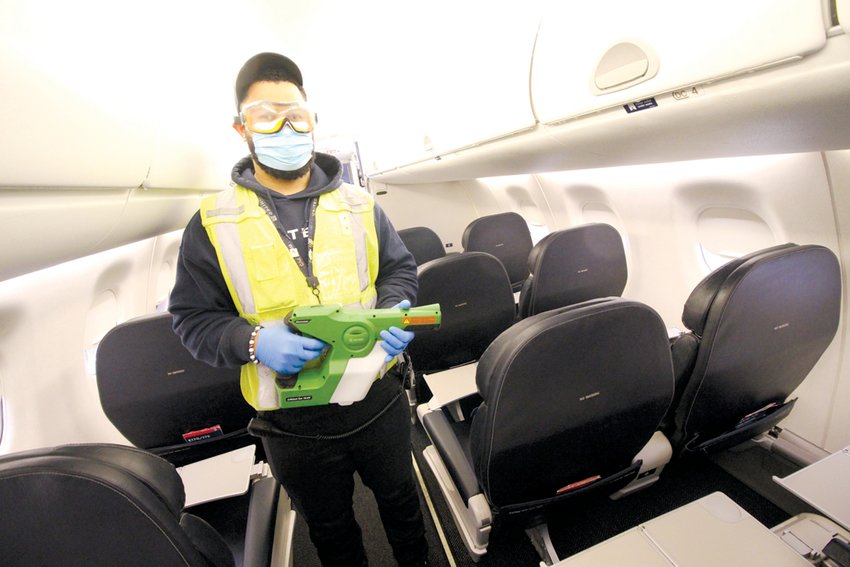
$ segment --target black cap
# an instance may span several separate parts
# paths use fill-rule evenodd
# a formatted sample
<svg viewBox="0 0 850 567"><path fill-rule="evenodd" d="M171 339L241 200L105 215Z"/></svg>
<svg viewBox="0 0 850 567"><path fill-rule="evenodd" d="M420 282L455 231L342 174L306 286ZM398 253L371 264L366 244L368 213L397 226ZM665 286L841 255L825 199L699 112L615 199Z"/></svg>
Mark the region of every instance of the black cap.
<svg viewBox="0 0 850 567"><path fill-rule="evenodd" d="M235 85L236 103L238 107L241 100L243 100L252 84L258 81L266 80L273 81L285 81L290 82L303 89L303 79L299 68L292 60L280 54L269 52L265 52L255 55L246 61L238 73Z"/></svg>

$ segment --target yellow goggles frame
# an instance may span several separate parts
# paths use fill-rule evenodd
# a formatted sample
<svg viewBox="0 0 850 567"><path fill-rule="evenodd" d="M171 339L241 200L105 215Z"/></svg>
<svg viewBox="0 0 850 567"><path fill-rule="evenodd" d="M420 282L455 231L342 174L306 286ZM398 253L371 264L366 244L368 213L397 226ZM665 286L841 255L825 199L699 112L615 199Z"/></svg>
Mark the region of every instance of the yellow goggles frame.
<svg viewBox="0 0 850 567"><path fill-rule="evenodd" d="M265 134L272 134L280 131L287 122L294 131L301 133L307 133L312 132L315 126L315 115L304 101L284 102L260 100L249 103L242 108L239 114L240 121L250 132Z"/></svg>

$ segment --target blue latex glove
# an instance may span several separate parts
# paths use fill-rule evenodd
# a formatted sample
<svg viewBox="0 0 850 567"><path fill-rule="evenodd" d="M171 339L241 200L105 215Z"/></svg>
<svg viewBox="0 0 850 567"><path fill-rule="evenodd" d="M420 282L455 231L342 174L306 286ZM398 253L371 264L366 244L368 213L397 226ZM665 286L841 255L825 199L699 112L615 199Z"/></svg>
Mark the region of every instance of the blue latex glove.
<svg viewBox="0 0 850 567"><path fill-rule="evenodd" d="M385 361L389 362L395 357L402 353L414 337L414 333L410 331L405 331L394 326L387 330L381 331L380 335L383 340L382 347L388 354ZM403 300L392 308L410 309L411 305L410 300Z"/></svg>
<svg viewBox="0 0 850 567"><path fill-rule="evenodd" d="M256 358L262 363L282 375L289 375L296 374L304 367L305 363L318 357L326 346L326 343L317 339L294 334L286 324L260 329L256 349Z"/></svg>

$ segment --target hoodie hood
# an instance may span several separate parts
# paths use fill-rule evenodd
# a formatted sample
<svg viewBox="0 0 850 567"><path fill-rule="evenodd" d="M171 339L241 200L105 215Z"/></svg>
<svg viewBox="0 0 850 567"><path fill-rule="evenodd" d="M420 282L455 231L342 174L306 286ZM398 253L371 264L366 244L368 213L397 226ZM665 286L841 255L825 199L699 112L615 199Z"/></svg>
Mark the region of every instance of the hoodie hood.
<svg viewBox="0 0 850 567"><path fill-rule="evenodd" d="M334 156L316 151L314 162L311 169L309 184L304 190L287 197L293 200L306 199L329 192L339 187L342 182L342 170L340 161ZM251 156L246 156L235 165L231 173L231 178L234 183L264 195L268 193L269 189L262 185L255 179L254 166Z"/></svg>

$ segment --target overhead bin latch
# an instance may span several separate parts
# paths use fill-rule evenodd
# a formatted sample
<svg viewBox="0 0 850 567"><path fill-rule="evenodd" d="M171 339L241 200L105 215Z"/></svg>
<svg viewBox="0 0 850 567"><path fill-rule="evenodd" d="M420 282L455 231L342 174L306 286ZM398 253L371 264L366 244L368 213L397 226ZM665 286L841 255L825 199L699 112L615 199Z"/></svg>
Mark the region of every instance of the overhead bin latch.
<svg viewBox="0 0 850 567"><path fill-rule="evenodd" d="M596 64L590 83L591 92L598 95L619 91L653 78L657 73L659 65L658 58L653 50L637 41L624 41L614 45L605 52Z"/></svg>

